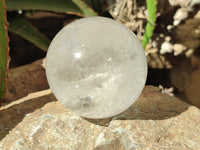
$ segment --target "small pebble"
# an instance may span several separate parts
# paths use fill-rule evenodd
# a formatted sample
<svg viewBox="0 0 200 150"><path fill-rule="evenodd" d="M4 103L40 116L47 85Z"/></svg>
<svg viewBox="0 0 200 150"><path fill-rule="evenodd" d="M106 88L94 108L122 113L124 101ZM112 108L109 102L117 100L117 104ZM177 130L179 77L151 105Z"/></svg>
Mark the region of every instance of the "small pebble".
<svg viewBox="0 0 200 150"><path fill-rule="evenodd" d="M176 56L180 54L185 50L186 50L186 47L183 45L178 43L173 45L174 52L174 56Z"/></svg>
<svg viewBox="0 0 200 150"><path fill-rule="evenodd" d="M160 54L171 53L173 51L173 47L172 44L166 41L162 43L161 47Z"/></svg>

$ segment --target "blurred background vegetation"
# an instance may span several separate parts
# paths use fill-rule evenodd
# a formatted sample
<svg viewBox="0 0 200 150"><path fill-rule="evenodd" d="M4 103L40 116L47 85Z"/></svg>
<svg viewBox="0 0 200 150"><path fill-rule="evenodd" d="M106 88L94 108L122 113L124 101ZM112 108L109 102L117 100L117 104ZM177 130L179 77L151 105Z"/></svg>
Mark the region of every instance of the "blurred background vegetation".
<svg viewBox="0 0 200 150"><path fill-rule="evenodd" d="M1 45L0 50L0 76L1 80L0 85L0 98L1 100L5 92L6 81L8 74L9 55L8 53L9 49L8 42L9 41L8 34L8 30L12 41L12 35L15 38L19 38L12 34L15 34L35 45L43 51L46 52L52 38L47 36L39 31L38 27L36 27L30 23L30 19L34 18L33 16L41 12L51 12L50 14L46 13L47 17L57 16L61 16L62 19L69 16L65 15L67 14L76 15L78 19L78 17L85 17L96 16L102 14L102 1L100 0L90 1L92 0L33 0L28 0L30 1L24 0L1 0L0 7L1 12L0 13L0 19L1 27L0 34L1 32L0 41ZM19 65L23 65L23 61L27 63L26 61L26 57L23 57L21 63L22 64L15 64L11 62L10 67L15 67ZM10 54L12 58L13 49L15 48L15 43L11 41L10 45L11 50ZM47 22L50 24L49 27L52 28L51 24L54 24L54 20ZM32 61L35 59L33 55L33 59L27 61ZM26 44L24 44L24 49L26 49ZM44 56L44 53L41 53L42 57ZM55 29L59 30L56 26ZM40 13L38 19L40 19ZM29 53L28 49L26 53ZM7 25L9 21L9 26Z"/></svg>
<svg viewBox="0 0 200 150"><path fill-rule="evenodd" d="M0 98L1 102L5 91L6 82L8 79L8 72L9 68L13 68L28 64L34 61L45 57L50 42L59 30L69 23L75 20L83 17L102 16L112 18L120 22L132 30L137 35L145 49L145 51L148 61L149 70L147 84L158 86L160 85L162 91L169 94L172 92L177 96L195 105L200 107L200 100L191 101L191 95L194 95L194 91L196 91L196 98L192 97L192 99L196 99L200 98L199 92L200 88L192 85L192 81L200 84L200 80L198 81L192 79L193 71L200 66L198 60L199 60L200 36L200 16L199 5L200 1L189 0L189 3L183 0L148 0L144 1L136 0L0 0L0 81ZM173 87L174 91L169 88Z"/></svg>
<svg viewBox="0 0 200 150"><path fill-rule="evenodd" d="M46 52L50 43L51 37L47 36L39 31L38 27L36 27L30 23L34 17L38 15L37 19L39 20L41 16L39 15L45 15L48 17L56 16L62 19L67 17L69 18L73 18L88 17L101 15L102 16L106 16L108 12L107 12L109 7L114 1L92 0L44 0L7 0L5 1L1 0L2 4L1 5L2 10L4 11L4 15L1 16L2 20L4 17L4 22L6 22L6 17L9 23L9 26L6 25L6 27L11 34L11 40L13 35L16 38L13 34L15 34L35 45L43 51ZM7 48L3 47L1 51L1 56L3 57L0 61L1 66L2 66L1 70L2 74L7 75L8 65L4 61L9 62L8 50L8 46ZM146 31L149 28L150 31L145 34L145 38L143 42L144 48L148 42L148 40L152 34L154 26L150 24L147 24ZM146 5L152 9L149 10L153 10L150 14L153 24L155 21L155 15L156 11L155 6L155 0L153 5L150 1ZM5 86L6 76L1 77L0 99L2 99L5 90ZM11 41L10 45L11 49L14 48L14 43ZM5 29L0 32L7 34L7 29ZM13 64L11 60L10 68L18 64ZM4 40L8 42L8 38L4 36ZM52 22L50 20L49 24L53 24L54 19ZM151 7L154 5L154 9ZM7 10L7 16L5 15ZM12 49L11 51L11 57L12 55ZM51 29L51 25L50 26Z"/></svg>

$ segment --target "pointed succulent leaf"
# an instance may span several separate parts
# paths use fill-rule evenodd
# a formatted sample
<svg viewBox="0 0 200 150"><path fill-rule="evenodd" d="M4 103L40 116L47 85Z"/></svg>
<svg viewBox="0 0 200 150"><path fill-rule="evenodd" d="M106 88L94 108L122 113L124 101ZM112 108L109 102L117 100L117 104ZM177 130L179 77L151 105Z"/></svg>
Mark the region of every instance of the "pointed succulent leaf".
<svg viewBox="0 0 200 150"><path fill-rule="evenodd" d="M8 31L8 24L6 14L6 9L5 0L0 0L0 104L1 106L3 95L4 97L6 87L6 83L8 76L8 71L9 53L9 49L8 42L9 44Z"/></svg>
<svg viewBox="0 0 200 150"><path fill-rule="evenodd" d="M8 29L9 31L18 35L32 43L41 49L45 51L47 51L48 47L50 43L50 40L41 33L33 26L21 17L18 15L10 15L8 18L9 24L10 24Z"/></svg>

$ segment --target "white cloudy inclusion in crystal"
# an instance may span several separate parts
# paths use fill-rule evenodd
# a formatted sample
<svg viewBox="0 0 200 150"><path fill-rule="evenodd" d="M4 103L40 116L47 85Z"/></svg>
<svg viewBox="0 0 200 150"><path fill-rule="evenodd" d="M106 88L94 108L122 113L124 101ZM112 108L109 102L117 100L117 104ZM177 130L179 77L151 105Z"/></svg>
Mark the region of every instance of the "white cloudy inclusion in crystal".
<svg viewBox="0 0 200 150"><path fill-rule="evenodd" d="M116 21L108 18L100 17L90 17L77 20L63 28L54 38L49 47L46 59L46 72L49 85L57 99L65 106L74 113L87 118L107 118L123 112L135 102L143 89L146 80L147 70L147 64L144 50L140 42L132 31Z"/></svg>

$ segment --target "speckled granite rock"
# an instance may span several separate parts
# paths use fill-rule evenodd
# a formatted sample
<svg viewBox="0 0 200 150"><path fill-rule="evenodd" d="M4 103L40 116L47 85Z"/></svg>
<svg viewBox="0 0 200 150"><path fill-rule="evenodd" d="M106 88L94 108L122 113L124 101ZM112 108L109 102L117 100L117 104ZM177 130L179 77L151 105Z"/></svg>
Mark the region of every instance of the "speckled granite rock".
<svg viewBox="0 0 200 150"><path fill-rule="evenodd" d="M189 149L200 149L200 110L183 102L176 98L160 93L159 89L151 86L147 86L139 98L128 110L121 114L112 118L99 120L85 119L74 115L65 108L57 101L48 103L43 107L28 115L0 142L0 149L7 149L12 150L16 149L21 150L36 150L34 149L51 150L59 149L68 150L130 150L137 149L135 150L146 149L182 149L180 150Z"/></svg>

